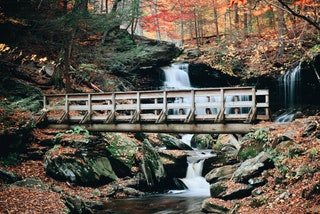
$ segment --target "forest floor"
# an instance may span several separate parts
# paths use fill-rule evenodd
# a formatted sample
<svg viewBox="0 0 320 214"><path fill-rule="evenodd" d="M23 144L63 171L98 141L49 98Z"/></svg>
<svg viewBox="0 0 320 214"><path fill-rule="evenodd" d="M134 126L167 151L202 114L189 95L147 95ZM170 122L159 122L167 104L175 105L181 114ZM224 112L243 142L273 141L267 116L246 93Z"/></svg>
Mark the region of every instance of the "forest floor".
<svg viewBox="0 0 320 214"><path fill-rule="evenodd" d="M235 213L251 214L264 213L320 213L320 169L319 165L320 159L320 116L314 116L297 119L290 123L281 125L270 122L263 122L256 125L255 128L266 128L270 131L269 134L270 143L265 147L273 147L282 136L286 136L293 140L290 146L281 149L274 158L277 167L263 172L263 177L269 180L267 184L259 188L261 191L261 195L254 197L250 196L240 200L225 201L214 199L212 201L220 203L231 204L234 206L239 206ZM44 187L38 183L32 186L25 186L13 185L7 186L0 180L1 189L0 194L0 213L63 213L67 210L64 201L66 196L72 195L76 195L80 197L85 201L90 201L109 200L107 197L103 198L94 194L95 190L109 189L108 185L96 188L79 186L65 182L55 180L47 175L44 168L43 160L22 160L18 163L14 165L8 165L0 164L0 168L16 174L25 179L38 179L44 182L49 187ZM39 138L46 138L45 132L51 131L35 129L34 134ZM59 189L58 192L52 190Z"/></svg>

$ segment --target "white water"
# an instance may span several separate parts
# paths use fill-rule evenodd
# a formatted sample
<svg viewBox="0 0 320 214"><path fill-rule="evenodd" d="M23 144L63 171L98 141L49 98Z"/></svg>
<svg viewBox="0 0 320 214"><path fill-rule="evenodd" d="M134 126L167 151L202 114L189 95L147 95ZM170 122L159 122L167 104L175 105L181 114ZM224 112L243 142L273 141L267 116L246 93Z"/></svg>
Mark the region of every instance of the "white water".
<svg viewBox="0 0 320 214"><path fill-rule="evenodd" d="M285 108L290 108L297 104L298 99L297 98L297 91L298 91L301 79L300 70L301 72L301 63L299 63L299 65L292 69L288 70L285 74L280 77L279 82L280 90L283 91L283 95L284 105Z"/></svg>
<svg viewBox="0 0 320 214"><path fill-rule="evenodd" d="M173 193L194 196L210 196L210 186L208 182L206 182L205 178L201 176L203 165L204 160L208 155L212 156L212 154L201 151L194 151L192 155L189 155L188 160L188 166L186 176L185 178L181 179L188 189L188 191L169 191ZM164 67L162 68L164 72L165 76L164 89L188 89L192 88L189 77L188 72L188 64L173 64L170 66ZM190 142L193 135L191 134L186 134L182 136L182 141L186 144L190 146ZM196 98L196 102L203 102L205 98ZM185 98L183 102L190 102L192 101ZM174 101L177 103L181 102L181 100L177 99ZM196 114L203 109L197 109ZM189 111L189 109L185 109L185 113ZM178 112L174 112L174 114L178 114ZM200 112L202 114L205 112Z"/></svg>
<svg viewBox="0 0 320 214"><path fill-rule="evenodd" d="M203 165L204 159L194 163L189 163L187 170L187 173L185 178L181 179L183 182L188 188L188 192L185 192L189 195L196 196L194 195L201 196L210 196L210 184L206 181L204 177L201 176Z"/></svg>
<svg viewBox="0 0 320 214"><path fill-rule="evenodd" d="M164 88L167 89L187 89L191 88L191 85L188 73L188 64L172 64L169 66L163 67L162 70L164 71L165 77Z"/></svg>
<svg viewBox="0 0 320 214"><path fill-rule="evenodd" d="M288 112L290 113L285 113L279 116L275 119L275 122L291 122L293 119L295 115L295 112L291 113L293 112Z"/></svg>
<svg viewBox="0 0 320 214"><path fill-rule="evenodd" d="M295 107L298 103L298 98L299 94L298 93L300 85L301 79L300 70L301 72L301 63L299 63L299 65L294 68L289 70L283 75L279 78L279 93L283 96L279 99L283 100L284 108L289 109L291 109ZM294 117L296 112L291 110L290 111L283 114L279 116L275 119L275 122L288 122L292 121Z"/></svg>
<svg viewBox="0 0 320 214"><path fill-rule="evenodd" d="M193 136L193 134L184 134L181 139L181 141L185 143L186 144L191 147L191 140Z"/></svg>

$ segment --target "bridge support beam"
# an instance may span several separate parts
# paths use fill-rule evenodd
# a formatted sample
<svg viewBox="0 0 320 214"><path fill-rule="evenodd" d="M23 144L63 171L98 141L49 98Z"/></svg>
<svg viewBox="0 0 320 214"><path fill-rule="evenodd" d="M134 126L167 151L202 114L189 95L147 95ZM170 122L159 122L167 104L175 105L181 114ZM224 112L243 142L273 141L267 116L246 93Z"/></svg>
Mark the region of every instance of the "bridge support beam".
<svg viewBox="0 0 320 214"><path fill-rule="evenodd" d="M60 129L66 129L68 130L78 126L82 127L89 131L104 132L138 132L161 133L207 133L230 134L235 133L244 134L249 132L253 126L252 124L237 123L221 124L160 124L135 124L122 123L118 124L71 124L73 125L65 124L49 124L47 128Z"/></svg>

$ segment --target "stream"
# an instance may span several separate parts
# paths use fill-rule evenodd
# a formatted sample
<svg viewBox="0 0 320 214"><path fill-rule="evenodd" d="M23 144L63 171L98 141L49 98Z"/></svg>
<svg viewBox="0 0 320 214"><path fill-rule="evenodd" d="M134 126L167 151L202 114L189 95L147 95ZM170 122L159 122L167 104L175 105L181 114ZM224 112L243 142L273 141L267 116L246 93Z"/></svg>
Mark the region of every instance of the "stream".
<svg viewBox="0 0 320 214"><path fill-rule="evenodd" d="M116 199L106 203L107 208L99 213L126 214L182 214L180 213L189 214L201 214L201 205L203 200L210 197L210 185L206 182L205 178L201 176L204 159L215 155L211 153L211 150L195 150L190 152L188 158L188 167L186 177L180 180L189 188L184 190L171 190L165 194L156 194L138 198L120 199ZM187 135L189 139L189 135Z"/></svg>
<svg viewBox="0 0 320 214"><path fill-rule="evenodd" d="M126 214L183 214L200 214L201 205L203 200L209 197L199 196L191 196L187 194L182 193L180 194L166 194L156 195L145 197L139 198L125 199L113 200L105 205L110 208L108 208L98 213Z"/></svg>

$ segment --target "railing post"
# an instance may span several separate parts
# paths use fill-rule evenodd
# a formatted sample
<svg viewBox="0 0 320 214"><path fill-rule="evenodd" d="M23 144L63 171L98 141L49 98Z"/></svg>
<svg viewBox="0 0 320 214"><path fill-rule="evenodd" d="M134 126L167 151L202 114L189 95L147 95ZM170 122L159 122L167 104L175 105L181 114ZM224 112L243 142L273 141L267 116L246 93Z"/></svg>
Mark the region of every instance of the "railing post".
<svg viewBox="0 0 320 214"><path fill-rule="evenodd" d="M158 103L158 98L154 98L154 104L157 105ZM156 115L158 115L158 110L156 108L154 111L155 116Z"/></svg>
<svg viewBox="0 0 320 214"><path fill-rule="evenodd" d="M39 118L38 117L38 121L39 123L47 119L48 108L47 110L46 105L47 99L46 101L46 97L44 94L43 99L43 107L42 112Z"/></svg>
<svg viewBox="0 0 320 214"><path fill-rule="evenodd" d="M88 94L87 100L88 99L86 103L87 109L87 111L80 122L81 123L85 123L89 120L90 120L92 112L91 98L91 94Z"/></svg>
<svg viewBox="0 0 320 214"><path fill-rule="evenodd" d="M206 108L205 111L206 114L212 114L212 113L210 108ZM210 96L206 96L206 99L207 103L210 103Z"/></svg>
<svg viewBox="0 0 320 214"><path fill-rule="evenodd" d="M195 103L195 90L191 90L191 97L192 101L191 99L192 108L191 106L191 111L195 111L196 106Z"/></svg>
<svg viewBox="0 0 320 214"><path fill-rule="evenodd" d="M116 104L115 93L112 93L111 102L111 111L107 117L105 121L107 123L111 123L115 120L115 116Z"/></svg>
<svg viewBox="0 0 320 214"><path fill-rule="evenodd" d="M134 123L140 120L141 106L141 102L140 97L141 99L140 92L137 92L136 97L136 110L133 116L130 121L130 123Z"/></svg>
<svg viewBox="0 0 320 214"><path fill-rule="evenodd" d="M184 109L178 109L178 113L181 115L185 114ZM179 103L183 103L184 99L183 97L179 97Z"/></svg>
<svg viewBox="0 0 320 214"><path fill-rule="evenodd" d="M236 114L239 114L240 113L240 109L241 108L237 107L235 109L234 107L234 112L232 113ZM239 96L234 96L234 102L239 102L240 101ZM237 104L236 103L236 105L237 105Z"/></svg>
<svg viewBox="0 0 320 214"><path fill-rule="evenodd" d="M246 120L245 122L250 123L254 121L256 117L257 108L256 95L256 88L252 88L252 102L251 107Z"/></svg>
<svg viewBox="0 0 320 214"><path fill-rule="evenodd" d="M265 113L268 118L270 118L269 107L268 109L269 105L269 90L267 90L267 92L265 96L265 101L268 107L265 108Z"/></svg>
<svg viewBox="0 0 320 214"><path fill-rule="evenodd" d="M254 88L252 88L252 108L256 108L256 102L257 104L256 99L256 89Z"/></svg>
<svg viewBox="0 0 320 214"><path fill-rule="evenodd" d="M69 115L69 97L67 93L65 96L65 103L64 112L60 119L59 118L58 123L62 123L64 121L68 119Z"/></svg>
<svg viewBox="0 0 320 214"><path fill-rule="evenodd" d="M195 117L196 106L195 101L195 90L191 90L191 108L188 115L185 120L184 122L187 123L191 123L189 122L194 121Z"/></svg>
<svg viewBox="0 0 320 214"><path fill-rule="evenodd" d="M43 97L43 110L46 111L47 111L46 105L47 99L45 95Z"/></svg>
<svg viewBox="0 0 320 214"><path fill-rule="evenodd" d="M224 88L220 89L220 108L219 113L218 113L216 122L221 122L224 120L225 114L224 112L225 110L224 92L224 89L222 89Z"/></svg>
<svg viewBox="0 0 320 214"><path fill-rule="evenodd" d="M162 110L159 115L158 120L157 118L156 123L161 123L165 121L167 116L167 103L168 105L167 96L167 92L165 91L163 91L163 106Z"/></svg>

